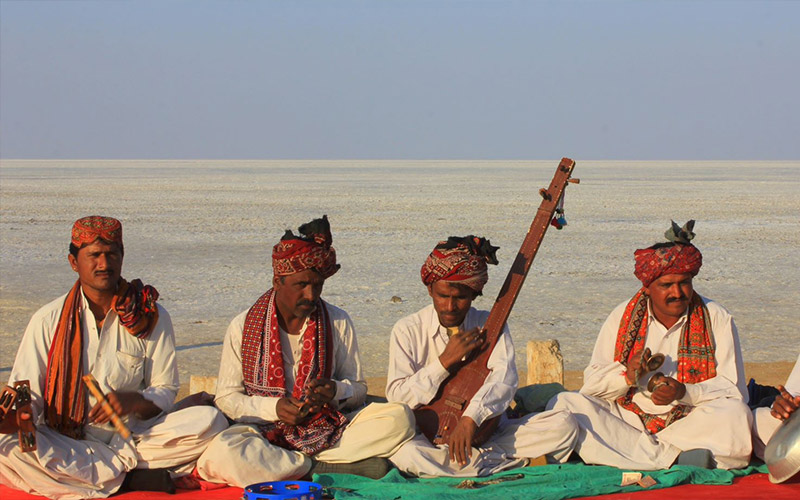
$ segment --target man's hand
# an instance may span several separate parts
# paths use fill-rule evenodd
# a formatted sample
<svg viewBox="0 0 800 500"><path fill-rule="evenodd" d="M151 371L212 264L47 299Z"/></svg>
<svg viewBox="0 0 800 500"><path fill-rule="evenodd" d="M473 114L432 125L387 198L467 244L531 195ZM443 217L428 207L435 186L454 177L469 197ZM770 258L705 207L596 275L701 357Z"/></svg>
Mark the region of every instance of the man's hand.
<svg viewBox="0 0 800 500"><path fill-rule="evenodd" d="M17 409L11 409L7 414L5 419L0 423L0 434L9 434L18 432L19 427L17 423ZM27 413L21 413L18 417L22 420L32 420L32 414L25 412Z"/></svg>
<svg viewBox="0 0 800 500"><path fill-rule="evenodd" d="M637 351L629 358L630 360L627 364L627 369L625 377L627 383L632 386L637 384L639 377L647 371L646 360L650 358L651 354L651 350L647 347L646 349Z"/></svg>
<svg viewBox="0 0 800 500"><path fill-rule="evenodd" d="M162 410L151 401L147 399L141 394L137 392L120 392L114 391L106 394L106 400L117 415L121 417L133 413L141 419L149 419L159 414ZM98 401L90 411L88 417L91 422L97 424L103 424L109 422L110 418L103 409L101 404Z"/></svg>
<svg viewBox="0 0 800 500"><path fill-rule="evenodd" d="M443 352L439 357L441 363L448 371L456 366L467 356L484 345L486 338L485 336L486 330L482 328L474 328L466 332L462 332L451 336Z"/></svg>
<svg viewBox="0 0 800 500"><path fill-rule="evenodd" d="M449 448L449 453L451 461L456 461L462 468L471 460L472 443L478 427L474 420L466 416L462 416L453 432L451 433L447 443Z"/></svg>
<svg viewBox="0 0 800 500"><path fill-rule="evenodd" d="M311 413L311 406L293 397L285 397L278 400L276 407L276 411L279 419L283 422L290 425L299 425L305 421Z"/></svg>
<svg viewBox="0 0 800 500"><path fill-rule="evenodd" d="M793 396L787 392L784 386L780 385L778 387L780 394L776 398L772 406L771 413L772 416L780 420L786 420L800 405L800 396Z"/></svg>
<svg viewBox="0 0 800 500"><path fill-rule="evenodd" d="M208 393L202 390L201 392L192 394L182 399L174 404L170 412L175 412L194 406L214 406L214 395Z"/></svg>
<svg viewBox="0 0 800 500"><path fill-rule="evenodd" d="M335 396L336 392L336 385L333 380L326 378L319 378L312 380L306 384L305 393L308 400L310 402L315 406L320 407L331 402Z"/></svg>
<svg viewBox="0 0 800 500"><path fill-rule="evenodd" d="M651 395L651 400L658 405L666 405L683 397L686 392L686 386L675 379L671 377L664 376L657 373L654 377L659 377L655 382L656 386Z"/></svg>

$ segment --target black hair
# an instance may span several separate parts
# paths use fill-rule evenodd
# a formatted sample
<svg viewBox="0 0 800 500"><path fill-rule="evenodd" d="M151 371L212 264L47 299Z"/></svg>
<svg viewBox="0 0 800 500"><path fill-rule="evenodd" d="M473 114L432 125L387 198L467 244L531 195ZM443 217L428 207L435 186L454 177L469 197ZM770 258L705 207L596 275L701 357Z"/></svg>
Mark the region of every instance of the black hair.
<svg viewBox="0 0 800 500"><path fill-rule="evenodd" d="M649 247L649 249L656 250L662 248L669 248L677 245L682 243L670 242L660 242L662 243L657 243Z"/></svg>

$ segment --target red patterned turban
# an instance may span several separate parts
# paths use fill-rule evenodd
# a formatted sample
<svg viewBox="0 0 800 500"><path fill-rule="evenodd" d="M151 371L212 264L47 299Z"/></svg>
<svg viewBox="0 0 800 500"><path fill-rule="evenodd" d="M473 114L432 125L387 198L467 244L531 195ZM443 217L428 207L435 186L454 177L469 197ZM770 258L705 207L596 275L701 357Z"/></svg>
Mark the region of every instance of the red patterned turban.
<svg viewBox="0 0 800 500"><path fill-rule="evenodd" d="M71 242L77 249L95 242L98 238L110 243L117 243L121 248L123 247L122 236L122 227L120 221L111 217L97 216L87 216L74 222L71 235Z"/></svg>
<svg viewBox="0 0 800 500"><path fill-rule="evenodd" d="M430 254L421 269L421 278L426 287L439 280L466 285L480 294L488 279L488 270L487 263L497 264L495 253L499 247L492 247L488 239L471 236L462 237L449 237L447 241L439 242Z"/></svg>
<svg viewBox="0 0 800 500"><path fill-rule="evenodd" d="M644 287L648 287L652 282L664 275L690 273L694 276L697 275L702 265L702 253L689 242L694 236L692 229L695 221L691 220L681 229L673 220L672 227L664 234L671 243L657 244L645 249L635 250L635 267L634 274L642 283Z"/></svg>
<svg viewBox="0 0 800 500"><path fill-rule="evenodd" d="M336 273L340 267L336 262L336 256L335 249L331 246L332 240L329 223L326 214L320 219L316 219L299 227L300 236L295 236L291 230L287 230L280 242L273 247L272 259L274 276L284 276L310 269L315 269L326 279Z"/></svg>

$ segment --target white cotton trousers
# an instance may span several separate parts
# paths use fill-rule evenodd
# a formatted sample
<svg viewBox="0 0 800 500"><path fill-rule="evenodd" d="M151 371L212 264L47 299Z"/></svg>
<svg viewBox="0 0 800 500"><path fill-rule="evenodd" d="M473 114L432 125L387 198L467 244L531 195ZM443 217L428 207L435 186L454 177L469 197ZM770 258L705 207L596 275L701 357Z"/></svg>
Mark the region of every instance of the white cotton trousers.
<svg viewBox="0 0 800 500"><path fill-rule="evenodd" d="M518 419L506 419L504 416L494 435L479 448L473 447L470 462L463 467L449 458L449 449L447 445L434 445L424 435L419 434L400 448L389 460L404 473L419 477L481 477L505 470L526 465L529 459L547 455L548 462L566 462L578 438L578 430L576 422L567 411L547 411L541 413L527 415Z"/></svg>
<svg viewBox="0 0 800 500"><path fill-rule="evenodd" d="M718 468L725 469L741 468L748 464L752 447L750 433L751 411L741 400L720 398L694 407L690 413L654 435L647 432L638 415L621 407L614 402L574 392L562 392L548 402L548 408L567 410L576 418L579 428L579 438L575 450L586 463L612 466L623 469L654 470L670 468L682 450L707 449L712 453Z"/></svg>
<svg viewBox="0 0 800 500"><path fill-rule="evenodd" d="M774 417L771 414L771 408L765 407L753 409L752 436L753 454L763 461L766 446L771 438L784 421Z"/></svg>
<svg viewBox="0 0 800 500"><path fill-rule="evenodd" d="M117 491L123 482L126 472L136 468L177 468L188 474L211 439L228 425L227 420L216 408L209 406L197 406L160 416L145 430L135 433L127 441L116 433L107 443L88 434L82 441L69 438L46 426L39 426L36 433L37 451L21 452L16 433L0 436L0 483L28 493L58 499L105 498Z"/></svg>
<svg viewBox="0 0 800 500"><path fill-rule="evenodd" d="M204 480L240 487L262 482L298 479L306 475L310 470L312 462L308 456L298 451L290 450L274 445L264 438L256 425L236 424L219 434L211 443L198 461L198 472ZM406 405L399 403L373 403L357 413L349 415L350 421L335 445L314 455L315 460L332 463L350 463L373 457L388 457L414 435L414 415Z"/></svg>

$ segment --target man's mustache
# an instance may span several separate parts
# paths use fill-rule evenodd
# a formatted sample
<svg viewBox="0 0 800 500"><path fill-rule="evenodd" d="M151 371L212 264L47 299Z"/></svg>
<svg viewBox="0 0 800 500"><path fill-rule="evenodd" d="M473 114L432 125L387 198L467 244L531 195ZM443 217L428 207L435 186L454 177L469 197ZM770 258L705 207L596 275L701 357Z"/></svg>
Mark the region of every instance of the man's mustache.
<svg viewBox="0 0 800 500"><path fill-rule="evenodd" d="M304 300L300 300L297 304L298 307L302 306L315 307L315 303L316 302L303 299Z"/></svg>

